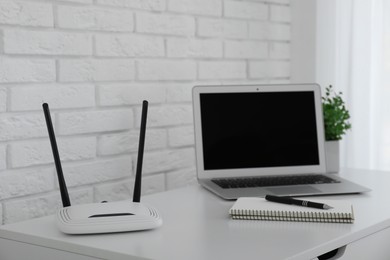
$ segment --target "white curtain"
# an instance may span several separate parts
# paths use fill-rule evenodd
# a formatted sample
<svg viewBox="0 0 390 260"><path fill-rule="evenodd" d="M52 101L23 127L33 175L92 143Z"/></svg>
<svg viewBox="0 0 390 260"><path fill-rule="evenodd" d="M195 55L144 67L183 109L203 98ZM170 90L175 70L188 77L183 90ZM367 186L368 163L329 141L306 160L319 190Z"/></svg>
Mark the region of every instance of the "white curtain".
<svg viewBox="0 0 390 260"><path fill-rule="evenodd" d="M341 144L341 158L342 166L357 168L362 168L384 170L390 170L390 0L344 0L335 2L335 68L335 86L337 90L342 91L351 115L352 130L348 132Z"/></svg>

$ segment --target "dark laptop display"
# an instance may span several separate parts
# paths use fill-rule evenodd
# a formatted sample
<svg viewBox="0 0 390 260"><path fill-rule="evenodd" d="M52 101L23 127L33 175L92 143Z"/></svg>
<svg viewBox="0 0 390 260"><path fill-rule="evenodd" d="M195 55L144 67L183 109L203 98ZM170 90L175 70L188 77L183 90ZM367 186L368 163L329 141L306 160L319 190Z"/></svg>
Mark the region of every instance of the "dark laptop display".
<svg viewBox="0 0 390 260"><path fill-rule="evenodd" d="M204 165L204 170L248 168L259 167L276 167L310 165L319 165L319 160L314 97L313 92L275 92L253 93L205 93L200 95L202 134Z"/></svg>

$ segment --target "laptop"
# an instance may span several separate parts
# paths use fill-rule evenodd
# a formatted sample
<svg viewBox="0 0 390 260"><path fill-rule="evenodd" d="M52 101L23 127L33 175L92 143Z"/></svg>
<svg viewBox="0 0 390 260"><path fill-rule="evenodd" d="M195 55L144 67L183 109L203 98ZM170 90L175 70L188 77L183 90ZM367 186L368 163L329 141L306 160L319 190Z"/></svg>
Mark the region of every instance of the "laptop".
<svg viewBox="0 0 390 260"><path fill-rule="evenodd" d="M193 101L195 136L197 176L198 182L204 187L225 199L234 199L245 196L256 196L263 197L267 194L283 196L300 196L357 193L369 191L369 189L341 178L336 174L326 173L325 159L323 118L320 86L316 84L281 84L277 85L241 85L219 86L194 86L193 91Z"/></svg>

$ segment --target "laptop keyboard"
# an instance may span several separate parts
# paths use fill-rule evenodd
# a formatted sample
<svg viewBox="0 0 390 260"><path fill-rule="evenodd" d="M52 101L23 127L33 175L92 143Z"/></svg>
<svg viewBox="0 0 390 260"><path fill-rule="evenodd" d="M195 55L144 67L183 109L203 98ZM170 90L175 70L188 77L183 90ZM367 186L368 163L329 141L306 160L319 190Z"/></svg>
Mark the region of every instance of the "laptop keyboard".
<svg viewBox="0 0 390 260"><path fill-rule="evenodd" d="M323 175L313 174L306 175L270 176L255 177L241 178L234 178L214 179L211 181L218 185L223 189L242 188L255 187L278 186L294 185L311 184L318 184L339 183L340 181L331 178Z"/></svg>

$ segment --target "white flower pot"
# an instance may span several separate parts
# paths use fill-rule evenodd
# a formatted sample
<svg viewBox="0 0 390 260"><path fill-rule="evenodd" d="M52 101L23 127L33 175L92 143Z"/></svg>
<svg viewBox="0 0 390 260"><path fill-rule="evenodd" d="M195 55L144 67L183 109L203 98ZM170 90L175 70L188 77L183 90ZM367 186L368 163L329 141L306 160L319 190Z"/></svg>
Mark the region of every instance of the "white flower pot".
<svg viewBox="0 0 390 260"><path fill-rule="evenodd" d="M327 172L339 172L340 166L340 154L339 149L340 151L339 145L340 147L339 141L326 141L325 144L326 167Z"/></svg>

